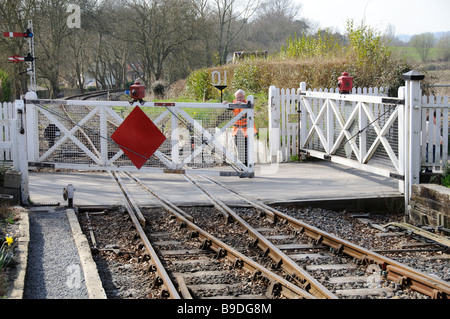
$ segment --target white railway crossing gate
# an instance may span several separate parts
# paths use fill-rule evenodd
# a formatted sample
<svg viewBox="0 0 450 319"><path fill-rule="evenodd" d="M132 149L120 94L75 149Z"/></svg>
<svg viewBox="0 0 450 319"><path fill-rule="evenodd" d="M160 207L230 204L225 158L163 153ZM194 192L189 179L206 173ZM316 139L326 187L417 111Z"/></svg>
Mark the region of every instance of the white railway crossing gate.
<svg viewBox="0 0 450 319"><path fill-rule="evenodd" d="M401 129L399 131L399 110L404 103L403 99L378 96L346 95L306 91L302 91L300 95L301 118L300 139L301 151L313 156L334 161L343 164L389 177L398 176L403 176L402 160L399 150L403 148L402 144Z"/></svg>
<svg viewBox="0 0 450 319"><path fill-rule="evenodd" d="M398 97L388 97L384 94L341 94L328 92L306 90L306 83L302 82L298 90L280 90L272 86L269 91L269 108L270 157L272 162L286 161L292 156L303 154L337 163L382 176L399 179L399 190L405 194L405 206L408 210L413 184L419 184L422 169L441 171L449 165L449 97L422 96L421 81L425 76L415 71L404 73L405 86L398 89Z"/></svg>
<svg viewBox="0 0 450 319"><path fill-rule="evenodd" d="M26 102L26 116L28 160L31 165L52 167L60 169L98 170L121 171L136 171L250 177L254 177L254 156L252 151L254 146L254 134L248 134L249 138L235 137L231 134L234 123L247 116L248 132L253 131L254 113L252 104L242 105L211 103L159 103L147 102L143 104L136 102L132 104L127 101L115 101L41 100L29 98ZM154 153L146 158L145 164L138 169L123 150L127 150L138 156L144 156L140 149L131 149L126 145L118 145L111 137L132 111L138 106L166 138ZM232 112L236 107L242 110L236 117ZM144 138L150 142L154 137L150 134Z"/></svg>

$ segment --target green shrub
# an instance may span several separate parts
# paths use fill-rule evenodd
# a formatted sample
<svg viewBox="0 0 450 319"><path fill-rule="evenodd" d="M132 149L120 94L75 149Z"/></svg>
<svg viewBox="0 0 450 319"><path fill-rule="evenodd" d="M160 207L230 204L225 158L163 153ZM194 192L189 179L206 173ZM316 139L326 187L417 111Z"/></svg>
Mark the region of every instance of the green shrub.
<svg viewBox="0 0 450 319"><path fill-rule="evenodd" d="M334 56L340 52L342 48L335 36L328 31L320 31L314 36L309 36L305 35L299 36L295 35L294 38L290 37L288 38L286 46L283 47L280 54L282 57L295 58L306 58L321 57Z"/></svg>
<svg viewBox="0 0 450 319"><path fill-rule="evenodd" d="M236 90L241 89L247 92L260 92L260 69L253 60L249 60L241 63L238 66L234 71L234 75L232 81L232 87Z"/></svg>
<svg viewBox="0 0 450 319"><path fill-rule="evenodd" d="M441 179L441 185L450 188L450 166L448 165L446 165L443 169L443 175Z"/></svg>
<svg viewBox="0 0 450 319"><path fill-rule="evenodd" d="M396 58L390 45L383 38L381 34L368 26L362 25L356 26L351 19L347 23L346 37L345 41L340 41L333 35L325 30L313 36L302 36L288 39L286 45L280 54L280 58L293 58L303 61L314 61L313 65L303 71L304 78L300 81L307 82L308 86L314 88L327 88L335 86L338 78L344 70L354 77L354 86L359 87L389 87L389 95L395 96L400 86L404 85L403 74L412 69L406 62Z"/></svg>
<svg viewBox="0 0 450 319"><path fill-rule="evenodd" d="M186 90L189 97L198 100L206 101L212 99L214 96L214 86L212 85L212 81L210 73L205 69L201 69L195 71L190 74L186 81Z"/></svg>
<svg viewBox="0 0 450 319"><path fill-rule="evenodd" d="M360 87L389 87L390 91L389 94L396 96L399 86L404 85L403 74L410 70L410 66L403 62L396 59L393 53L392 47L383 39L381 34L370 27L364 25L356 26L351 19L347 23L347 36L349 44L346 49L348 60L352 62L349 71L355 80L355 86Z"/></svg>

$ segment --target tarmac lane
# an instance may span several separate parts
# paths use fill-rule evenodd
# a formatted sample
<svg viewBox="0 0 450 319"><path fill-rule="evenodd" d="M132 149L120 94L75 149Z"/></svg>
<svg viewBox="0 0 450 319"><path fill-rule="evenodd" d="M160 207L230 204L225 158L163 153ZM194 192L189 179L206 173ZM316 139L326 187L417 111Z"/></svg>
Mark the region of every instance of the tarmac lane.
<svg viewBox="0 0 450 319"><path fill-rule="evenodd" d="M398 185L398 180L377 175L329 162L320 161L318 162L292 163L284 163L275 165L257 165L254 178L243 178L228 176L212 176L212 178L251 199L262 201L266 203L306 200L358 198L400 196ZM122 205L122 199L117 187L113 182L108 172L92 171L94 172L79 171L81 172L30 172L29 179L30 198L34 204L67 204L63 198L63 190L68 184L72 184L75 190L74 205ZM170 174L137 172L133 174L159 194L176 204L210 204L209 200L204 196L180 174ZM155 205L157 201L139 188L130 184L130 192L141 206ZM127 177L121 174L123 180L127 182Z"/></svg>

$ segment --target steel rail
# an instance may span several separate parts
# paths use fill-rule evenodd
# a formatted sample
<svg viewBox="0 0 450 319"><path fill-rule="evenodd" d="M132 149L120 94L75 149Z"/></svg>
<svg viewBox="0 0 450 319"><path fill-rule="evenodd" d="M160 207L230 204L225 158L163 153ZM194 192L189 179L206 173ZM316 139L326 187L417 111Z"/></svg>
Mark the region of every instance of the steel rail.
<svg viewBox="0 0 450 319"><path fill-rule="evenodd" d="M377 264L382 269L387 271L387 279L394 281L402 285L410 286L410 288L435 299L450 299L450 284L444 281L428 275L408 266L402 264L392 259L374 252L335 236L303 222L262 203L255 203L254 208L264 208L263 212L265 212L277 219L282 219L288 222L292 226L298 229L303 233L317 242L330 247L337 253L342 253L350 256L366 264ZM239 194L230 188L209 177L201 176L205 179L225 189L234 194L236 194L252 205L253 202Z"/></svg>
<svg viewBox="0 0 450 319"><path fill-rule="evenodd" d="M220 211L225 211L227 215L237 221L240 225L249 235L254 240L257 247L261 249L264 253L274 261L274 268L282 268L301 287L311 294L321 299L338 299L338 297L331 292L294 261L260 233L256 230L243 219L239 215L220 200L214 196L204 188L200 186L196 180L192 176L183 175L183 177L189 181L207 196L216 208Z"/></svg>
<svg viewBox="0 0 450 319"><path fill-rule="evenodd" d="M162 287L162 297L173 299L181 299L180 295L161 262L157 254L145 233L140 223L143 217L142 214L133 201L126 190L126 187L115 172L109 172L110 175L116 182L121 191L125 206L142 241L150 257L150 261L154 264L157 276L153 285Z"/></svg>
<svg viewBox="0 0 450 319"><path fill-rule="evenodd" d="M202 239L202 249L211 249L216 253L218 257L225 257L237 268L243 268L253 273L254 279L258 279L264 277L272 281L270 293L274 295L280 293L289 298L316 299L318 298L301 287L292 283L259 264L236 250L216 237L205 231L193 222L191 218L187 218L189 215L152 190L137 177L128 172L124 172L128 176L144 189L153 195L169 213L173 215L186 227L191 230L191 236L197 237Z"/></svg>

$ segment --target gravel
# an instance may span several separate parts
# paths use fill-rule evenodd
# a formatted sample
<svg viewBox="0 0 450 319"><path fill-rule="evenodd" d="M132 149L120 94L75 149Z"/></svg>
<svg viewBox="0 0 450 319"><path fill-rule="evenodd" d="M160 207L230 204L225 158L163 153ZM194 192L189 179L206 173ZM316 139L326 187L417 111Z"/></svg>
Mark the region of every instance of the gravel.
<svg viewBox="0 0 450 319"><path fill-rule="evenodd" d="M27 271L25 280L24 299L87 299L89 298L77 248L74 242L69 223L65 209L52 209L51 207L49 211L31 211L29 215L30 227L30 239Z"/></svg>
<svg viewBox="0 0 450 319"><path fill-rule="evenodd" d="M418 241L407 236L394 236L390 237L379 236L382 232L376 229L369 227L351 216L356 214L345 212L338 212L325 209L315 208L298 209L292 208L278 207L277 209L302 221L344 239L371 250L384 249L401 249L403 244L413 243L417 243ZM388 257L421 271L427 274L435 276L445 281L450 282L450 260L447 253L439 252L419 252L396 254L383 253ZM403 217L401 214L369 214L369 219L373 222L383 225L393 221L401 222Z"/></svg>

